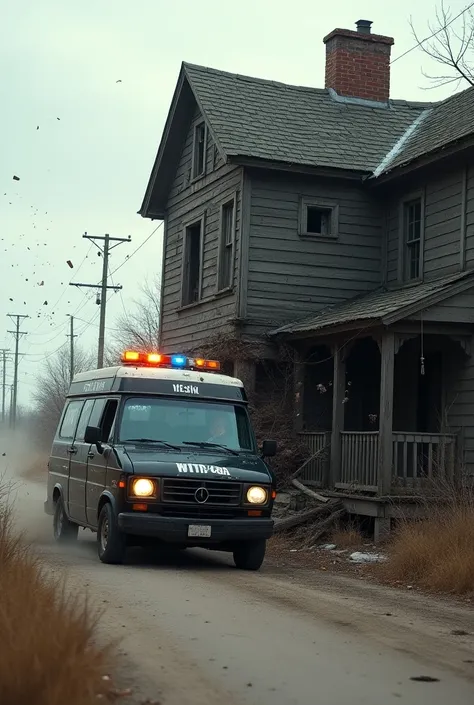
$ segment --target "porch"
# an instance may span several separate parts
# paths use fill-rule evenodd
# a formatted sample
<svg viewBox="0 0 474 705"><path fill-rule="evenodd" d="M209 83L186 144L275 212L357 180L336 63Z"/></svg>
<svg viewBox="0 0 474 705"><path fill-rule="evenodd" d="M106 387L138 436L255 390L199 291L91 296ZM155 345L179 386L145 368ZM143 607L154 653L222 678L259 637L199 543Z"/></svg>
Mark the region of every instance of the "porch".
<svg viewBox="0 0 474 705"><path fill-rule="evenodd" d="M397 290L376 292L327 310L317 316L281 328L275 332L295 349L295 430L308 446L312 456L301 477L305 483L342 495L377 502L405 497L409 501L433 488L446 487L456 481L472 460L471 452L474 364L470 353L474 318L471 295L464 296L474 285L474 275L464 274Z"/></svg>

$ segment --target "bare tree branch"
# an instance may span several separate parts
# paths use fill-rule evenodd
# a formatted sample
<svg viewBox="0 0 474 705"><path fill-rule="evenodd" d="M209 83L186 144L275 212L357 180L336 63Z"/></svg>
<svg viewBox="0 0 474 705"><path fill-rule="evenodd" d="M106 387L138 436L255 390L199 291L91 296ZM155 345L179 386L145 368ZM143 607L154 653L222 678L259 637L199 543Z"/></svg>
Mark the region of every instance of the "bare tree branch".
<svg viewBox="0 0 474 705"><path fill-rule="evenodd" d="M147 352L157 350L159 345L160 301L160 279L156 277L150 282L146 281L140 288L141 292L140 298L133 301L131 310L126 312L119 318L114 326L116 330L111 348L107 357L110 362L117 360L122 350L129 348Z"/></svg>
<svg viewBox="0 0 474 705"><path fill-rule="evenodd" d="M422 39L410 19L410 26L417 45L426 56L440 64L450 69L448 75L432 76L423 71L423 76L431 81L431 88L455 84L456 90L463 81L474 87L474 13L469 9L455 16L442 0L441 6L435 10L435 22L428 22L429 34L428 38Z"/></svg>
<svg viewBox="0 0 474 705"><path fill-rule="evenodd" d="M33 399L37 421L36 426L36 432L39 440L44 443L50 443L54 433L62 411L70 383L70 362L69 351L68 347L63 347L53 356L46 359L41 372L37 379L37 384L33 395ZM75 354L74 374L95 367L95 355L76 347Z"/></svg>

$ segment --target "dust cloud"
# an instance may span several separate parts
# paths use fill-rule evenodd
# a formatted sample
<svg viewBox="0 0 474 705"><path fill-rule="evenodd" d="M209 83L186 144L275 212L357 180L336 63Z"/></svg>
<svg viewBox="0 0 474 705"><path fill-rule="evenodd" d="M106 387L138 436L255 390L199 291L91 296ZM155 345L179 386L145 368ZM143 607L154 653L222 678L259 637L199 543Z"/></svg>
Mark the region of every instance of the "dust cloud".
<svg viewBox="0 0 474 705"><path fill-rule="evenodd" d="M0 485L7 496L7 500L14 506L14 516L16 528L23 533L28 541L36 543L50 542L52 533L52 519L44 513L43 504L46 497L47 467L48 458L46 453L40 454L30 439L27 429L12 430L0 430Z"/></svg>

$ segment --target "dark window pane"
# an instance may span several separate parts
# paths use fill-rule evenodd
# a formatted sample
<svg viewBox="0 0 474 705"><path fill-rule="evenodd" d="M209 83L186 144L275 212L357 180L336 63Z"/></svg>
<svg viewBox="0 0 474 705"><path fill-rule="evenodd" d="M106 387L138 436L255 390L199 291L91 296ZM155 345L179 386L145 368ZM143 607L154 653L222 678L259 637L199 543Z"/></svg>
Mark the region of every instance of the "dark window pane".
<svg viewBox="0 0 474 705"><path fill-rule="evenodd" d="M330 234L330 227L331 211L327 209L322 209L317 207L309 206L307 208L307 213L306 232L309 233L323 235Z"/></svg>
<svg viewBox="0 0 474 705"><path fill-rule="evenodd" d="M201 255L201 222L200 222L186 228L184 251L185 264L184 269L183 294L183 305L191 304L199 300L200 296Z"/></svg>
<svg viewBox="0 0 474 705"><path fill-rule="evenodd" d="M218 289L221 290L231 286L232 285L233 263L233 236L234 214L234 202L224 205L222 209L221 241L219 275Z"/></svg>
<svg viewBox="0 0 474 705"><path fill-rule="evenodd" d="M203 122L202 124L196 126L194 141L194 160L193 177L196 177L200 175L204 172L205 160L205 126Z"/></svg>
<svg viewBox="0 0 474 705"><path fill-rule="evenodd" d="M82 408L83 401L73 401L69 403L62 422L60 432L60 438L72 440L74 437L80 413Z"/></svg>

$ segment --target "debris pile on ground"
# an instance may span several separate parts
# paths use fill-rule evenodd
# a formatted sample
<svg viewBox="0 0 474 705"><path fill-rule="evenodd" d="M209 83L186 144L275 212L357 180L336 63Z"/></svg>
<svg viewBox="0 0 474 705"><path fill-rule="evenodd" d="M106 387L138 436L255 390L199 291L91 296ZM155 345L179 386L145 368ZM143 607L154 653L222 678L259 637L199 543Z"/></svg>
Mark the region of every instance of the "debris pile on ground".
<svg viewBox="0 0 474 705"><path fill-rule="evenodd" d="M340 522L346 512L340 500L330 500L326 503L311 506L307 504L304 509L296 510L287 509L286 513L280 513L280 517L276 517L274 532L278 534L285 532L291 532L291 537L297 548L312 548ZM294 502L297 506L299 500L295 499ZM293 500L290 499L289 506L290 508Z"/></svg>

